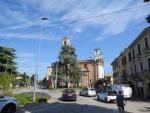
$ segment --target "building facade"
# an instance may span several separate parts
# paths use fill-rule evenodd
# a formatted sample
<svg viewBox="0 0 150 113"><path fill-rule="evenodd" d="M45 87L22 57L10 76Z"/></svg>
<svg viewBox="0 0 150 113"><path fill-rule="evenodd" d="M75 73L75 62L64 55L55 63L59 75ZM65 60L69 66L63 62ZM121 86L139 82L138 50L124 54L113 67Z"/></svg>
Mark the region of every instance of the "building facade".
<svg viewBox="0 0 150 113"><path fill-rule="evenodd" d="M96 81L98 79L103 79L104 77L104 60L102 54L103 53L101 53L99 48L96 48L94 51L95 55L94 53L94 59L90 60L81 60L79 61L80 67L82 74L81 79L80 86L87 87L91 86L92 88L94 81Z"/></svg>
<svg viewBox="0 0 150 113"><path fill-rule="evenodd" d="M50 64L47 68L46 78L48 81L51 76L52 78L52 73L53 69L51 65Z"/></svg>
<svg viewBox="0 0 150 113"><path fill-rule="evenodd" d="M105 76L104 77L107 82L108 85L113 85L113 73L105 73Z"/></svg>
<svg viewBox="0 0 150 113"><path fill-rule="evenodd" d="M149 97L150 95L150 27L146 27L135 40L122 52L121 53L112 63L114 80L114 83L128 83L132 87L134 95L140 97Z"/></svg>

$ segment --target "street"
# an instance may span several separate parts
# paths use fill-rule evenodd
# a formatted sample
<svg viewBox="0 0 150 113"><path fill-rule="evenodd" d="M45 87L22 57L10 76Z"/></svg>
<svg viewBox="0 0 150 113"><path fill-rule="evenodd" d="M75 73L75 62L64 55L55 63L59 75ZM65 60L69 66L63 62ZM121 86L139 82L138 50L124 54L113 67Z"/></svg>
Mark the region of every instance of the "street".
<svg viewBox="0 0 150 113"><path fill-rule="evenodd" d="M60 91L51 91L51 93L50 94L52 98L46 103L35 105L27 106L21 109L18 113L117 113L117 107L115 103L106 103L101 101L97 101L96 97L87 97L79 96L77 97L77 101L61 101L61 97L60 99L62 92ZM150 113L150 102L138 101L128 100L127 104L125 107L126 113Z"/></svg>

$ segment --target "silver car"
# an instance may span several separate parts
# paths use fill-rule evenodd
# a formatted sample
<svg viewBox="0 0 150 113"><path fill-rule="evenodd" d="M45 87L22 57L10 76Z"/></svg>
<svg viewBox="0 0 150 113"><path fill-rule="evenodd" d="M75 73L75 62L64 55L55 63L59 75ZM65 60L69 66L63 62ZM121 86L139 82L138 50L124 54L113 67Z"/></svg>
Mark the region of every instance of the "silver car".
<svg viewBox="0 0 150 113"><path fill-rule="evenodd" d="M16 113L16 112L18 108L18 104L16 99L12 97L6 96L0 96L0 113Z"/></svg>
<svg viewBox="0 0 150 113"><path fill-rule="evenodd" d="M94 88L85 88L81 89L81 90L79 94L82 96L96 96L96 92Z"/></svg>

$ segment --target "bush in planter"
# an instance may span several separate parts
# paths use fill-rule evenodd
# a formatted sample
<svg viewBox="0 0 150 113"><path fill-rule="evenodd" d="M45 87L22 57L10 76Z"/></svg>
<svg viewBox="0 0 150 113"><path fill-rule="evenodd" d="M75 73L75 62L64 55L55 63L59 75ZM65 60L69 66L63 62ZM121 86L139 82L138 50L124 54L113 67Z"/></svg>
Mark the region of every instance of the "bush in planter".
<svg viewBox="0 0 150 113"><path fill-rule="evenodd" d="M47 102L47 98L39 98L37 101L37 103Z"/></svg>

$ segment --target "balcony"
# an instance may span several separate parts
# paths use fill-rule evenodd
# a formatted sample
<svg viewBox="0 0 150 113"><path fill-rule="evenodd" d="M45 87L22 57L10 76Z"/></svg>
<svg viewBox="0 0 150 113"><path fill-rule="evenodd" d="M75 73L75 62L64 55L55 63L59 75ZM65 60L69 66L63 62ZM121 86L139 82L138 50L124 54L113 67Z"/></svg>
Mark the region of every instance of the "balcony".
<svg viewBox="0 0 150 113"><path fill-rule="evenodd" d="M145 56L148 57L146 56L150 56L150 48L145 48L143 51Z"/></svg>
<svg viewBox="0 0 150 113"><path fill-rule="evenodd" d="M130 63L135 63L135 57L132 57L130 61Z"/></svg>
<svg viewBox="0 0 150 113"><path fill-rule="evenodd" d="M146 79L150 79L150 70L144 70L143 73L143 77Z"/></svg>

